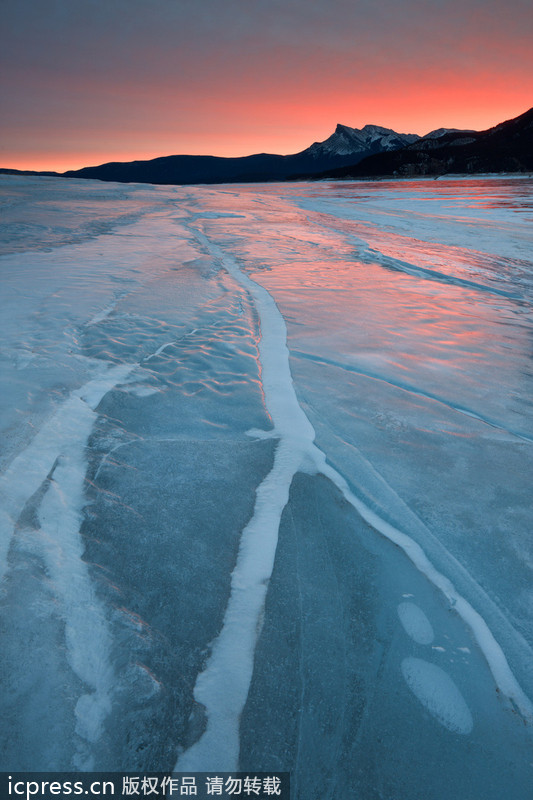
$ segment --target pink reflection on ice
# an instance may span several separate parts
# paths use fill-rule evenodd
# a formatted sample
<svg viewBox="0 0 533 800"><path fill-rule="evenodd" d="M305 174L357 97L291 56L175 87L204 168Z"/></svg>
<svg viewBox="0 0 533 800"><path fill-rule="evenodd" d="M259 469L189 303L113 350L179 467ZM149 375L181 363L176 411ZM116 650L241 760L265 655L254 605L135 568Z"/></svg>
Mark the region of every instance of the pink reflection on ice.
<svg viewBox="0 0 533 800"><path fill-rule="evenodd" d="M273 295L288 325L290 350L296 357L309 359L394 385L416 396L450 399L467 410L482 407L489 416L504 417L513 410L513 400L494 391L494 373L500 374L503 387L519 383L524 363L529 357L527 339L517 321L526 312L517 276L531 274L530 262L515 260L440 240L438 235L457 224L453 203L480 207L489 197L484 181L431 181L327 185L278 185L271 187L240 187L238 192L211 193L220 218L207 218L201 222L207 234L232 252L243 267ZM325 197L324 207L298 208L295 197ZM340 197L346 217L327 212L331 195ZM413 238L412 230L420 230L423 222L435 241ZM484 233L475 216L467 224L481 241ZM366 206L370 205L381 215L375 225ZM510 202L512 192L503 181L502 192ZM403 207L403 196L412 204L407 212ZM411 224L410 213L417 214L417 226Z"/></svg>

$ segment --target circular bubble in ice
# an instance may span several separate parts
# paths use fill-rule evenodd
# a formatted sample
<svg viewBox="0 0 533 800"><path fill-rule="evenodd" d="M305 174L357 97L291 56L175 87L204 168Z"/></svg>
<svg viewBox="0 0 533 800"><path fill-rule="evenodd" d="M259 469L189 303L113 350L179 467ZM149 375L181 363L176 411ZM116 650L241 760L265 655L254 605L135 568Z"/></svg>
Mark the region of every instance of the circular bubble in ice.
<svg viewBox="0 0 533 800"><path fill-rule="evenodd" d="M473 721L471 713L461 693L450 675L436 665L414 657L408 657L403 660L401 666L402 673L411 691L437 721L452 732L463 734L469 734L473 728Z"/></svg>
<svg viewBox="0 0 533 800"><path fill-rule="evenodd" d="M402 602L397 606L397 611L400 621L406 632L413 640L419 644L431 644L434 638L434 634L432 626L424 612L415 604L411 602Z"/></svg>

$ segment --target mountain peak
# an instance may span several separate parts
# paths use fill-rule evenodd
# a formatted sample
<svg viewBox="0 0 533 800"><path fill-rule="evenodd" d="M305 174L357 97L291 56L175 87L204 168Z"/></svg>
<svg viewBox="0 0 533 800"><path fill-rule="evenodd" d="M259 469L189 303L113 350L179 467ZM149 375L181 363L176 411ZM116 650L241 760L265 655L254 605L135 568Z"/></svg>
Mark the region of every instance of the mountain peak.
<svg viewBox="0 0 533 800"><path fill-rule="evenodd" d="M469 129L445 128L444 127L437 129L433 130L421 137L426 140L440 138L445 135L449 133L472 133L473 131Z"/></svg>
<svg viewBox="0 0 533 800"><path fill-rule="evenodd" d="M338 123L336 124L335 134L341 133L348 134L373 134L377 133L385 135L398 135L394 130L377 125L371 124L366 124L363 128L359 129Z"/></svg>
<svg viewBox="0 0 533 800"><path fill-rule="evenodd" d="M377 133L391 135L389 134L398 135L394 130L380 126L371 124L366 124L361 130L365 133Z"/></svg>
<svg viewBox="0 0 533 800"><path fill-rule="evenodd" d="M317 177L321 179L329 178L352 179L390 176L394 178L429 175L438 176L453 174L473 175L483 173L512 173L525 174L533 171L533 109L517 117L503 122L485 131L475 131L459 129L441 128L431 131L423 137L417 137L413 145L409 147L396 148L396 152L385 152L385 148L370 157L336 169L320 172ZM382 135L381 143L388 138Z"/></svg>
<svg viewBox="0 0 533 800"><path fill-rule="evenodd" d="M397 149L417 140L419 136L412 134L400 134L390 129L375 125L367 124L361 129L354 128L338 123L333 134L322 142L316 142L306 151L316 157L344 157L349 156L360 157L375 152Z"/></svg>
<svg viewBox="0 0 533 800"><path fill-rule="evenodd" d="M335 134L349 133L353 133L356 129L350 127L339 123L337 123L334 133Z"/></svg>

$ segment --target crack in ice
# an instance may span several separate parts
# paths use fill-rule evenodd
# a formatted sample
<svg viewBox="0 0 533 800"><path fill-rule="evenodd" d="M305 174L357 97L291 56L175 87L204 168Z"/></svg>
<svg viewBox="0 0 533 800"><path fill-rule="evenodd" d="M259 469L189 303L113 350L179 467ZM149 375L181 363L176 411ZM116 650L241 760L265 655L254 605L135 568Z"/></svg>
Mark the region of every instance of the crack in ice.
<svg viewBox="0 0 533 800"><path fill-rule="evenodd" d="M299 470L325 475L338 488L346 500L373 529L400 548L413 564L445 597L454 610L470 628L487 662L496 684L527 721L533 721L533 705L519 685L501 649L483 618L457 591L452 583L433 566L418 543L381 518L354 495L343 476L326 462L326 455L314 444L315 430L297 399L291 375L285 322L273 298L266 289L248 277L240 268L237 261L197 229L190 226L197 239L210 254L251 296L259 318L261 337L258 345L265 404L273 423L273 434L279 438L272 469L256 490L256 499L252 518L243 530L236 564L231 577L231 592L220 633L213 643L205 669L198 676L194 689L194 699L206 709L206 727L201 737L178 757L175 769L182 771L238 770L239 763L239 724L252 680L254 656L269 581L272 573L282 513L287 503L293 478Z"/></svg>

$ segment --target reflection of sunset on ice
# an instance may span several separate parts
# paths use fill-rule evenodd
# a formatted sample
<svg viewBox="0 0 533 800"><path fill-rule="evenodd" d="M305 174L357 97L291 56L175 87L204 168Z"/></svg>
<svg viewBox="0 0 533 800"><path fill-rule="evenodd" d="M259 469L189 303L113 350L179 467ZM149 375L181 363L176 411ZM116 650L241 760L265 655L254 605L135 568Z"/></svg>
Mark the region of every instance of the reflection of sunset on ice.
<svg viewBox="0 0 533 800"><path fill-rule="evenodd" d="M290 772L294 798L319 798L326 779L330 797L371 796L375 786L400 800L470 798L522 800L531 781L532 613L529 513L533 431L529 414L532 181L518 179L162 188L6 176L0 187L5 210L2 368L6 377L2 409L1 539L4 560L2 706L4 767L15 771L60 769Z"/></svg>

